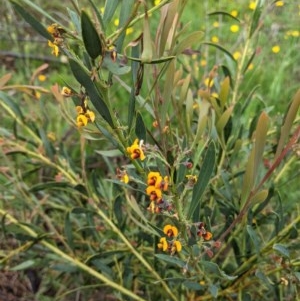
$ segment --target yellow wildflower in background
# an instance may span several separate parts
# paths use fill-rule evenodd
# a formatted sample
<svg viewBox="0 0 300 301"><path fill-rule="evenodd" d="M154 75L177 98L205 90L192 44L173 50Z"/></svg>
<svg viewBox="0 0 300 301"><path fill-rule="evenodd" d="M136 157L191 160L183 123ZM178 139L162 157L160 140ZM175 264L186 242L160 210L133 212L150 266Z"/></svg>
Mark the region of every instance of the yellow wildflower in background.
<svg viewBox="0 0 300 301"><path fill-rule="evenodd" d="M231 25L230 27L230 31L234 33L238 32L239 30L239 26L235 24L236 25Z"/></svg>
<svg viewBox="0 0 300 301"><path fill-rule="evenodd" d="M44 74L40 74L38 77L38 80L42 82L44 82L46 80L46 76Z"/></svg>
<svg viewBox="0 0 300 301"><path fill-rule="evenodd" d="M275 6L280 7L284 5L284 1L277 1L275 4Z"/></svg>
<svg viewBox="0 0 300 301"><path fill-rule="evenodd" d="M237 60L241 57L241 53L239 51L235 51L233 54L234 59Z"/></svg>
<svg viewBox="0 0 300 301"><path fill-rule="evenodd" d="M251 62L247 69L248 70L252 70L254 68L254 64L252 63Z"/></svg>
<svg viewBox="0 0 300 301"><path fill-rule="evenodd" d="M299 30L288 30L286 33L287 36L299 37Z"/></svg>
<svg viewBox="0 0 300 301"><path fill-rule="evenodd" d="M276 54L280 52L280 46L278 45L276 45L272 47L272 52Z"/></svg>
<svg viewBox="0 0 300 301"><path fill-rule="evenodd" d="M133 28L131 27L130 27L126 29L126 35L128 35L132 33L133 32Z"/></svg>
<svg viewBox="0 0 300 301"><path fill-rule="evenodd" d="M250 1L249 5L249 9L254 10L255 10L256 6L256 1Z"/></svg>
<svg viewBox="0 0 300 301"><path fill-rule="evenodd" d="M119 19L118 18L114 20L114 25L117 26L119 25Z"/></svg>
<svg viewBox="0 0 300 301"><path fill-rule="evenodd" d="M217 43L219 42L219 38L217 36L213 36L211 39L212 42Z"/></svg>
<svg viewBox="0 0 300 301"><path fill-rule="evenodd" d="M203 60L200 60L200 66L204 67L205 66L207 65L207 61L205 59L201 59Z"/></svg>
<svg viewBox="0 0 300 301"><path fill-rule="evenodd" d="M161 0L154 0L154 4L155 6L159 4L160 4Z"/></svg>
<svg viewBox="0 0 300 301"><path fill-rule="evenodd" d="M230 13L233 17L237 17L238 15L238 11L237 10L232 10Z"/></svg>
<svg viewBox="0 0 300 301"><path fill-rule="evenodd" d="M218 28L219 27L219 23L220 22L216 21L213 23L213 27Z"/></svg>

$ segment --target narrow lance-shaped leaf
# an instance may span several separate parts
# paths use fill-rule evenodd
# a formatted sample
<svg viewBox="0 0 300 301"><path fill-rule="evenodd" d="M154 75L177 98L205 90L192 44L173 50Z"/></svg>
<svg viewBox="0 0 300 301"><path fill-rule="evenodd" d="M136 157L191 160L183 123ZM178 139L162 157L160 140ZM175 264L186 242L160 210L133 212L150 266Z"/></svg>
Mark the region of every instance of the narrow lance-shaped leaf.
<svg viewBox="0 0 300 301"><path fill-rule="evenodd" d="M137 7L140 3L140 2L133 0L127 0L125 1L121 1L121 7L119 17L119 25L118 27L119 29L123 27L127 24L129 20L132 16L134 10L138 8ZM123 44L126 34L126 30L124 30L120 35L117 40L116 43L116 48L118 53L122 52L122 48Z"/></svg>
<svg viewBox="0 0 300 301"><path fill-rule="evenodd" d="M96 17L97 17L97 21L100 25L101 26L101 30L105 31L105 28L102 16L99 10L93 1L94 0L88 0L88 1L93 9L93 11Z"/></svg>
<svg viewBox="0 0 300 301"><path fill-rule="evenodd" d="M64 231L65 233L68 244L72 250L73 248L74 250L74 245L72 229L71 219L70 216L70 212L67 212L65 219Z"/></svg>
<svg viewBox="0 0 300 301"><path fill-rule="evenodd" d="M260 249L259 248L260 243L258 237L258 236L255 231L251 225L247 225L246 228L248 235L249 233L250 238L253 243L257 254L258 254Z"/></svg>
<svg viewBox="0 0 300 301"><path fill-rule="evenodd" d="M146 11L144 19L143 38L143 50L141 56L141 61L144 63L150 63L152 60L153 55L151 37L150 32L150 28L149 24L148 15Z"/></svg>
<svg viewBox="0 0 300 301"><path fill-rule="evenodd" d="M249 194L253 187L254 183L254 157L255 153L254 148L253 148L249 156L247 164L245 169L245 173L243 178L243 182L241 194L241 204L244 204L245 200L248 198Z"/></svg>
<svg viewBox="0 0 300 301"><path fill-rule="evenodd" d="M289 133L299 110L300 106L300 88L295 95L291 104L285 117L284 122L281 128L280 138L277 146L276 153L274 159L274 161L278 158L280 154L283 149L285 141L289 137Z"/></svg>
<svg viewBox="0 0 300 301"><path fill-rule="evenodd" d="M196 208L200 208L200 204L201 198L209 182L214 169L215 164L216 154L215 146L214 142L210 142L207 149L201 168L198 177L197 181L193 189L192 200L188 211L187 218L190 219L193 215L196 209ZM195 215L194 214L195 219L197 219Z"/></svg>
<svg viewBox="0 0 300 301"><path fill-rule="evenodd" d="M85 48L87 51L90 57L93 59L97 58L98 56L102 54L102 46L100 38L98 33L89 17L85 11L82 11L81 16L81 24L82 36Z"/></svg>
<svg viewBox="0 0 300 301"><path fill-rule="evenodd" d="M202 31L195 31L184 38L174 47L174 51L171 53L176 55L180 54L186 49L192 46L192 44L197 43L199 43L202 38L203 38L204 34Z"/></svg>
<svg viewBox="0 0 300 301"><path fill-rule="evenodd" d="M250 58L245 66L243 70L243 74L247 71L252 62L255 57L256 53L256 49L255 52L254 50Z"/></svg>
<svg viewBox="0 0 300 301"><path fill-rule="evenodd" d="M230 89L230 79L227 75L221 84L220 90L219 97L221 104L222 108L224 107L227 101Z"/></svg>
<svg viewBox="0 0 300 301"><path fill-rule="evenodd" d="M118 0L106 0L104 9L103 18L102 17L103 21L104 24L108 24L111 21L114 14L116 10L118 5L121 2Z"/></svg>
<svg viewBox="0 0 300 301"><path fill-rule="evenodd" d="M137 136L140 140L144 140L145 143L146 139L146 128L141 114L139 113L137 114L136 123L135 132Z"/></svg>
<svg viewBox="0 0 300 301"><path fill-rule="evenodd" d="M236 61L231 53L225 48L220 45L210 42L203 42L201 43L207 45L212 46L220 50L230 58L231 58L231 59L236 65Z"/></svg>
<svg viewBox="0 0 300 301"><path fill-rule="evenodd" d="M15 10L21 15L24 20L28 23L42 36L48 40L52 40L52 37L45 27L34 17L21 6L15 2L13 1L12 0L12 4Z"/></svg>
<svg viewBox="0 0 300 301"><path fill-rule="evenodd" d="M136 95L138 95L140 91L141 86L142 86L144 71L143 65L137 62L133 61L131 63L132 86L129 99L128 110L128 132L130 132L132 125L135 113ZM131 55L134 57L139 57L140 53L140 45L139 43L135 45L134 45L131 50Z"/></svg>
<svg viewBox="0 0 300 301"><path fill-rule="evenodd" d="M249 39L250 39L257 28L259 23L260 18L262 11L261 5L261 0L258 0L257 3L256 7L253 13L252 20L249 33Z"/></svg>
<svg viewBox="0 0 300 301"><path fill-rule="evenodd" d="M216 12L209 13L208 16L222 15L223 16L231 18L239 22L240 23L242 22L236 17L235 17L231 14L227 12L223 11L214 11Z"/></svg>
<svg viewBox="0 0 300 301"><path fill-rule="evenodd" d="M4 75L0 78L0 90L4 85L5 87L5 84L9 81L12 76L12 73L8 73Z"/></svg>
<svg viewBox="0 0 300 301"><path fill-rule="evenodd" d="M232 106L228 108L221 116L218 121L216 125L217 130L219 134L222 132L230 118L232 114L233 109L234 107Z"/></svg>
<svg viewBox="0 0 300 301"><path fill-rule="evenodd" d="M287 247L281 244L274 244L273 246L273 250L275 250L282 254L284 257L289 258L290 258L290 253Z"/></svg>
<svg viewBox="0 0 300 301"><path fill-rule="evenodd" d="M98 91L94 83L85 69L78 62L73 59L69 59L69 63L72 71L77 81L84 87L85 87L87 93L94 106L101 116L108 122L111 127L114 127L113 121L109 110L106 104L102 98L102 97Z"/></svg>
<svg viewBox="0 0 300 301"><path fill-rule="evenodd" d="M217 264L212 262L206 261L201 261L200 264L204 271L210 274L212 274L217 277L226 279L227 280L233 280L237 278L237 276L232 276L228 275L222 270L220 268Z"/></svg>
<svg viewBox="0 0 300 301"><path fill-rule="evenodd" d="M255 148L254 167L254 177L256 178L258 174L258 172L259 166L262 161L263 154L266 141L267 134L269 122L269 118L267 114L264 111L259 117L255 133L255 143L254 150Z"/></svg>

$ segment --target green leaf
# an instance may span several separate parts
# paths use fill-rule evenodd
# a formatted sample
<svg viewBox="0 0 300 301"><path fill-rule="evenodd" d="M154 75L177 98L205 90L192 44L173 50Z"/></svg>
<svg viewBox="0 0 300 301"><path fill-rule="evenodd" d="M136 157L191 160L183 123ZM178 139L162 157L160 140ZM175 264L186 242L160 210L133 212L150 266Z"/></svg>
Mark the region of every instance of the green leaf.
<svg viewBox="0 0 300 301"><path fill-rule="evenodd" d="M262 11L262 5L261 0L258 0L257 3L256 7L253 13L252 20L249 33L249 39L250 39L257 28L259 23L260 18Z"/></svg>
<svg viewBox="0 0 300 301"><path fill-rule="evenodd" d="M294 274L298 280L299 282L300 280L300 272L294 272Z"/></svg>
<svg viewBox="0 0 300 301"><path fill-rule="evenodd" d="M109 24L112 19L113 15L114 15L118 5L121 2L118 0L106 0L104 9L103 18L103 24Z"/></svg>
<svg viewBox="0 0 300 301"><path fill-rule="evenodd" d="M73 189L73 185L67 182L63 182L49 181L50 182L43 183L39 183L32 186L29 190L29 192L36 192L48 189L55 189L53 190L62 189Z"/></svg>
<svg viewBox="0 0 300 301"><path fill-rule="evenodd" d="M102 67L106 68L107 69L113 74L118 75L122 75L130 72L131 68L130 66L122 66L119 64L119 60L117 58L115 61L111 58L111 54L108 52L107 52L104 57Z"/></svg>
<svg viewBox="0 0 300 301"><path fill-rule="evenodd" d="M108 279L113 280L113 276L114 274L112 269L106 264L105 260L97 259L92 259L92 263L97 269L98 270L105 275Z"/></svg>
<svg viewBox="0 0 300 301"><path fill-rule="evenodd" d="M234 107L232 106L231 106L223 113L217 122L216 127L217 130L219 134L223 131L231 116L232 116L232 112Z"/></svg>
<svg viewBox="0 0 300 301"><path fill-rule="evenodd" d="M123 155L121 151L118 149L115 149L111 150L95 150L95 152L105 157L119 157Z"/></svg>
<svg viewBox="0 0 300 301"><path fill-rule="evenodd" d="M59 25L60 26L62 26L63 25L59 23L59 21L47 13L39 4L35 3L33 3L37 1L27 0L21 0L23 5L23 3L27 5L33 9L39 14L42 16L43 16L48 20L49 20L53 23L55 23ZM12 0L15 2L17 1Z"/></svg>
<svg viewBox="0 0 300 301"><path fill-rule="evenodd" d="M77 13L72 10L71 9L67 7L67 10L70 18L77 32L77 33L81 34L81 24L80 19Z"/></svg>
<svg viewBox="0 0 300 301"><path fill-rule="evenodd" d="M92 0L88 0L91 6L92 7L96 17L97 17L97 20L101 26L101 28L104 32L105 28L104 23L101 15L99 11L99 10L95 4Z"/></svg>
<svg viewBox="0 0 300 301"><path fill-rule="evenodd" d="M10 271L18 271L27 269L35 265L36 262L33 260L28 260L26 261L25 261L18 265L11 268L10 267Z"/></svg>
<svg viewBox="0 0 300 301"><path fill-rule="evenodd" d="M141 59L142 63L150 63L152 60L153 55L152 44L151 36L150 31L150 27L148 17L148 15L146 11L144 19L143 36L143 48L141 56Z"/></svg>
<svg viewBox="0 0 300 301"><path fill-rule="evenodd" d="M240 20L229 13L225 11L214 11L216 12L208 13L208 16L223 15L221 16L229 17L239 22L240 24L241 22Z"/></svg>
<svg viewBox="0 0 300 301"><path fill-rule="evenodd" d="M233 56L227 49L222 46L221 45L210 42L203 42L201 43L207 45L212 46L220 50L232 60L235 64L237 63Z"/></svg>
<svg viewBox="0 0 300 301"><path fill-rule="evenodd" d="M204 32L200 31L196 31L194 32L193 32L184 38L175 46L173 52L172 50L172 54L177 55L182 53L185 49L189 48L195 43L200 43L200 42L204 35Z"/></svg>
<svg viewBox="0 0 300 301"><path fill-rule="evenodd" d="M5 103L9 108L12 112L11 114L13 117L14 118L24 122L24 118L21 110L20 109L19 105L18 105L14 102L12 98L5 93L1 91L0 92L0 101Z"/></svg>
<svg viewBox="0 0 300 301"><path fill-rule="evenodd" d="M251 202L252 206L255 204L260 203L266 200L268 196L269 191L266 189L264 190L262 190L258 192L253 196L251 198Z"/></svg>
<svg viewBox="0 0 300 301"><path fill-rule="evenodd" d="M164 254L155 254L155 258L156 257L161 260L174 265L178 266L182 268L186 266L186 262L176 257Z"/></svg>
<svg viewBox="0 0 300 301"><path fill-rule="evenodd" d="M247 232L249 235L255 247L256 253L259 254L259 246L260 242L259 241L258 236L251 225L247 225L246 228Z"/></svg>
<svg viewBox="0 0 300 301"><path fill-rule="evenodd" d="M34 17L21 6L15 2L13 1L12 0L12 4L15 10L21 15L24 20L28 23L42 36L48 40L53 40L52 36L50 34L44 26Z"/></svg>
<svg viewBox="0 0 300 301"><path fill-rule="evenodd" d="M40 127L38 130L39 130L39 134L43 143L43 146L45 150L47 156L52 160L54 159L55 151L55 149L49 140L46 134L44 129Z"/></svg>
<svg viewBox="0 0 300 301"><path fill-rule="evenodd" d="M128 133L130 133L132 126L135 114L136 94L135 96L136 92L135 88L132 87L130 94L129 102L128 107Z"/></svg>
<svg viewBox="0 0 300 301"><path fill-rule="evenodd" d="M214 298L217 298L218 294L218 290L219 290L217 286L214 284L210 284L209 287L209 291Z"/></svg>
<svg viewBox="0 0 300 301"><path fill-rule="evenodd" d="M121 1L121 7L119 15L119 23L118 27L119 29L125 26L130 18L133 10L137 8L135 7L140 4L140 2L133 0L127 0L125 1ZM124 40L126 36L126 30L124 30L120 35L117 40L116 43L116 48L118 53L121 53Z"/></svg>
<svg viewBox="0 0 300 301"><path fill-rule="evenodd" d="M72 208L70 212L73 214L88 214L93 213L93 211L82 207L76 207Z"/></svg>
<svg viewBox="0 0 300 301"><path fill-rule="evenodd" d="M143 62L145 64L154 64L163 63L171 60L177 57L175 56L169 56L167 57L162 57L155 59L155 58L148 62ZM142 62L142 60L143 59L132 57L126 56L126 58L133 61Z"/></svg>
<svg viewBox="0 0 300 301"><path fill-rule="evenodd" d="M276 153L274 158L274 162L280 155L280 154L284 147L284 145L289 136L290 131L294 121L296 117L300 107L300 88L296 93L290 105L287 113L285 117L284 122L281 128L281 131L279 141L277 146Z"/></svg>
<svg viewBox="0 0 300 301"><path fill-rule="evenodd" d="M259 165L262 163L264 149L266 141L269 123L269 119L268 115L264 112L263 111L258 120L255 133L255 143L254 148L255 152L254 161L254 177L257 178L258 174Z"/></svg>
<svg viewBox="0 0 300 301"><path fill-rule="evenodd" d="M255 273L255 276L261 280L263 284L267 286L269 289L273 289L274 287L273 288L274 283L270 281L270 279L259 269L257 269Z"/></svg>
<svg viewBox="0 0 300 301"><path fill-rule="evenodd" d="M205 271L205 273L210 273L217 277L222 278L228 280L233 280L237 278L237 276L232 276L228 275L222 270L220 268L217 264L212 262L206 261L201 261L200 264L203 268Z"/></svg>
<svg viewBox="0 0 300 301"><path fill-rule="evenodd" d="M254 154L255 156L254 148L253 148L248 158L247 164L246 166L245 173L243 178L243 182L241 194L241 204L244 204L249 195L249 194L252 189L254 185Z"/></svg>
<svg viewBox="0 0 300 301"><path fill-rule="evenodd" d="M92 59L96 59L98 56L102 54L102 44L98 33L89 17L85 11L81 11L81 22L82 36L85 48Z"/></svg>
<svg viewBox="0 0 300 301"><path fill-rule="evenodd" d="M84 87L85 87L86 91L92 102L95 108L99 113L108 123L113 129L115 127L114 126L112 118L109 110L107 106L103 100L94 83L91 79L88 73L84 67L79 64L76 60L70 58L69 63L72 71L77 81Z"/></svg>
<svg viewBox="0 0 300 301"><path fill-rule="evenodd" d="M62 272L67 273L67 274L74 273L78 272L78 268L77 266L72 264L73 263L64 263L62 264L53 264L51 267L51 269Z"/></svg>
<svg viewBox="0 0 300 301"><path fill-rule="evenodd" d="M194 290L201 290L205 289L205 287L201 285L197 282L187 280L183 282L182 285L189 289Z"/></svg>
<svg viewBox="0 0 300 301"><path fill-rule="evenodd" d="M248 69L248 68L252 62L255 57L256 53L256 50L254 50L250 58L245 66L243 70L243 75Z"/></svg>
<svg viewBox="0 0 300 301"><path fill-rule="evenodd" d="M146 128L141 114L139 112L137 113L136 122L135 131L136 135L139 139L140 140L144 140L145 143L146 141Z"/></svg>
<svg viewBox="0 0 300 301"><path fill-rule="evenodd" d="M8 73L4 75L0 78L0 89L5 86L7 82L11 79L12 75L12 73Z"/></svg>
<svg viewBox="0 0 300 301"><path fill-rule="evenodd" d="M221 106L223 109L228 99L228 97L230 89L230 80L229 76L226 76L224 80L222 81L220 89L219 97L221 104Z"/></svg>
<svg viewBox="0 0 300 301"><path fill-rule="evenodd" d="M70 212L67 212L65 219L64 228L64 230L67 242L71 249L74 250L74 241L72 229L72 225L70 217Z"/></svg>
<svg viewBox="0 0 300 301"><path fill-rule="evenodd" d="M209 182L214 169L216 157L216 148L214 142L210 142L207 149L205 156L203 160L196 184L194 186L193 190L192 199L187 216L188 220L189 219L193 216L195 222L199 221L198 216L199 218L199 212L196 212L196 215L194 215L196 208L200 208L200 204L201 198Z"/></svg>
<svg viewBox="0 0 300 301"><path fill-rule="evenodd" d="M276 252L282 253L280 254L287 258L290 258L290 253L287 247L281 244L274 244L273 246L273 250L278 251Z"/></svg>

